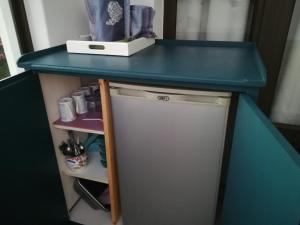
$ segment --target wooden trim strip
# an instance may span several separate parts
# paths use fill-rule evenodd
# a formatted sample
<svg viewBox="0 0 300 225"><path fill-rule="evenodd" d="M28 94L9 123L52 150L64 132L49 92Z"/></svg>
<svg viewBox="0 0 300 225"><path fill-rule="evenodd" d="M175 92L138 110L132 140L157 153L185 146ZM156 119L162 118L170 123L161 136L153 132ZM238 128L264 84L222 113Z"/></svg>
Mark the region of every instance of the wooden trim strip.
<svg viewBox="0 0 300 225"><path fill-rule="evenodd" d="M102 111L104 128L104 132L106 151L108 171L108 175L109 191L111 206L111 211L112 223L115 224L117 223L120 217L120 206L119 193L118 180L117 169L115 149L115 145L113 125L112 118L111 104L109 90L109 82L105 80L99 80L99 82L101 97Z"/></svg>

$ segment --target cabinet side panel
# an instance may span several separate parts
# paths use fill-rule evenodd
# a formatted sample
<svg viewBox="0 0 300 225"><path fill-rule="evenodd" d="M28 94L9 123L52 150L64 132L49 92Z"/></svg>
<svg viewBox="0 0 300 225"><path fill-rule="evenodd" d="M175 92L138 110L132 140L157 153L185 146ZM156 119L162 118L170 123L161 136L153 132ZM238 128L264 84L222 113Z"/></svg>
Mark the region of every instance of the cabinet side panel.
<svg viewBox="0 0 300 225"><path fill-rule="evenodd" d="M66 207L62 189L50 134L48 122L38 77L29 72L8 79L4 82L0 82L0 93L1 111L0 124L1 159L0 168L2 172L0 189L1 193L1 221L6 221L6 224L62 224L68 220Z"/></svg>
<svg viewBox="0 0 300 225"><path fill-rule="evenodd" d="M294 225L298 225L300 221L300 155L289 144L257 107L253 101L247 96L240 96L239 101L233 140L233 144L229 166L229 170L221 221L221 225L280 225L285 224Z"/></svg>

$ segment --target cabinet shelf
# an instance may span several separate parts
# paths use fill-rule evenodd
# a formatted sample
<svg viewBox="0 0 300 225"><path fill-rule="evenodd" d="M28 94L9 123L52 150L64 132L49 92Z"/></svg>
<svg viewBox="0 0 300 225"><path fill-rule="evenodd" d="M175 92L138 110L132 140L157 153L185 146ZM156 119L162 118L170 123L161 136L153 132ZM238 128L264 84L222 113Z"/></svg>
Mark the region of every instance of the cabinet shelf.
<svg viewBox="0 0 300 225"><path fill-rule="evenodd" d="M101 113L99 112L88 112L88 113L81 115L77 116L77 118L73 121L69 122L65 122L61 121L61 119L56 120L53 124L56 128L60 129L77 131L81 132L99 134L104 134L103 122L101 118L100 119Z"/></svg>
<svg viewBox="0 0 300 225"><path fill-rule="evenodd" d="M77 172L76 171L72 171L65 165L62 172L66 175L95 181L108 184L108 178L107 169L103 167L100 161L100 154L97 152L89 152L88 155L88 163L87 167Z"/></svg>
<svg viewBox="0 0 300 225"><path fill-rule="evenodd" d="M70 220L77 223L88 225L112 225L111 217L109 212L105 212L101 210L95 210L90 207L85 201L81 199L70 213ZM117 225L122 225L122 221L120 219Z"/></svg>

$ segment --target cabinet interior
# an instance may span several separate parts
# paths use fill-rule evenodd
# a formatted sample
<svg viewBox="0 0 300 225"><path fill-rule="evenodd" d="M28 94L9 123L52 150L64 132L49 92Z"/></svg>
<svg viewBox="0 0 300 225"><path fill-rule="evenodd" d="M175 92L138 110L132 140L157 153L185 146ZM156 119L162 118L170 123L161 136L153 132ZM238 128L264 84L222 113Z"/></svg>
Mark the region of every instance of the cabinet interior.
<svg viewBox="0 0 300 225"><path fill-rule="evenodd" d="M59 147L60 144L68 139L68 130L73 130L76 136L78 135L81 141L85 140L88 136L88 133L93 133L101 135L104 135L103 121L99 120L95 121L89 121L89 123L99 123L97 128L93 130L83 129L70 126L71 123L59 124L56 122L59 118L58 100L63 97L68 97L82 86L86 86L92 83L98 83L98 80L93 79L68 76L41 74L40 79L46 109L48 116L48 120L52 136L53 144L63 188L65 198L70 220L81 224L92 225L105 225L116 224L117 221L116 216L118 213L112 205L112 212L107 212L100 210L96 210L90 207L75 191L73 187L73 182L75 177L82 178L108 184L111 192L111 183L108 182L108 169L103 166L100 161L100 156L99 152L88 152L88 164L86 168L77 172L71 171L67 166L65 162L65 156L60 152ZM114 194L116 193L110 193L110 199ZM102 107L100 104L100 112ZM122 223L120 220L118 224Z"/></svg>

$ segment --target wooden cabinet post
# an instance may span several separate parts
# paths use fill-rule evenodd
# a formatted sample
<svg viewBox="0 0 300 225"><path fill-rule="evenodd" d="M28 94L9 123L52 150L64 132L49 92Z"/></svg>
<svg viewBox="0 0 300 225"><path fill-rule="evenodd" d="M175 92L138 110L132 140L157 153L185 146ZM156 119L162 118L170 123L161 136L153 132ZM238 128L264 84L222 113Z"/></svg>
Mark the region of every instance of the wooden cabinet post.
<svg viewBox="0 0 300 225"><path fill-rule="evenodd" d="M109 82L105 80L99 80L100 89L103 120L106 151L108 171L109 192L111 205L111 209L112 223L115 224L118 222L120 215L120 210L118 180L116 160L115 147L114 134L112 118L111 105L109 90Z"/></svg>

